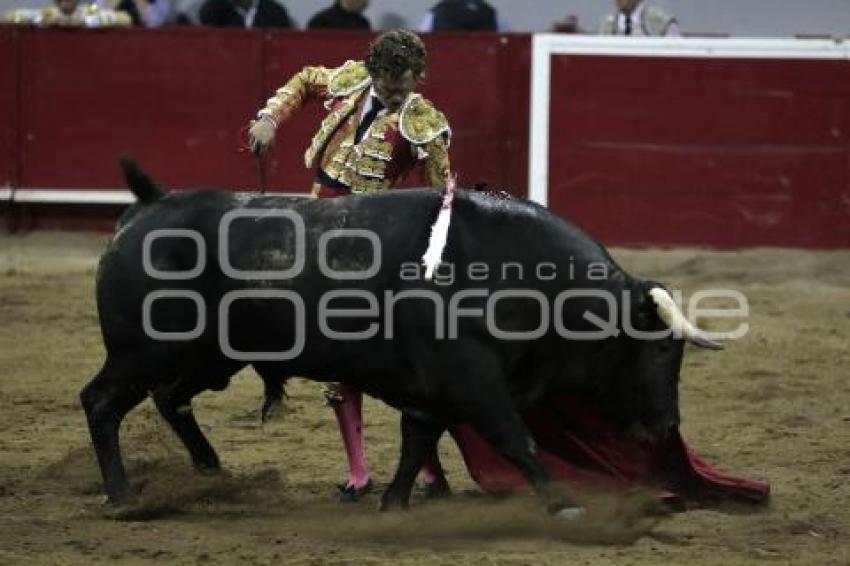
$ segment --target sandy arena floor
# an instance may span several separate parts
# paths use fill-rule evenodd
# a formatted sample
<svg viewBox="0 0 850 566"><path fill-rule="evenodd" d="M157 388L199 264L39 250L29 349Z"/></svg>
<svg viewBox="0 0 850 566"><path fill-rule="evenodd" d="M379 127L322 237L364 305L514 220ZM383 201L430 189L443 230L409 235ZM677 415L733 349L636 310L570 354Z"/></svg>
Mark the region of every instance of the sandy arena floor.
<svg viewBox="0 0 850 566"><path fill-rule="evenodd" d="M133 482L160 517L144 522L118 522L103 517L100 485L77 392L99 368L103 354L93 299L94 270L105 236L38 233L22 237L0 236L0 564L132 564L154 562L165 564L377 563L400 564L690 564L850 564L850 252L819 253L782 250L751 250L729 254L688 250L614 252L633 273L654 277L689 293L698 288L723 287L744 291L751 304L750 333L720 353L688 350L683 371L682 396L683 430L695 450L721 469L772 482L772 506L753 515L701 511L670 517L633 545L581 544L542 516L531 497L499 502L480 496L464 471L455 447L446 439L441 447L457 497L446 503L414 502L410 513L378 515L376 494L353 506L335 503L334 484L344 477L343 455L331 411L324 407L316 385L299 381L290 388L289 413L262 427L258 419L261 383L250 370L239 374L226 392L204 394L195 401L196 413L230 474L212 479L193 475L187 457L148 401L129 415L123 427L123 451ZM368 452L378 483L387 482L398 451L396 414L378 402L366 401Z"/></svg>

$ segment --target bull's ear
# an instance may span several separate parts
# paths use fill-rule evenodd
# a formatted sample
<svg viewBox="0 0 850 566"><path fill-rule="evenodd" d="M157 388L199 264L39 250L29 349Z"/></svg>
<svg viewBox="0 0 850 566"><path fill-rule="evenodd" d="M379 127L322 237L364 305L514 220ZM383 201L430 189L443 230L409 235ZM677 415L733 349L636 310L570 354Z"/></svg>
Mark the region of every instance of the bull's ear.
<svg viewBox="0 0 850 566"><path fill-rule="evenodd" d="M650 290L661 285L648 281L642 281L632 290L631 299L632 315L635 323L642 324L643 328L649 329L656 324L656 320L660 318L655 303L652 298Z"/></svg>

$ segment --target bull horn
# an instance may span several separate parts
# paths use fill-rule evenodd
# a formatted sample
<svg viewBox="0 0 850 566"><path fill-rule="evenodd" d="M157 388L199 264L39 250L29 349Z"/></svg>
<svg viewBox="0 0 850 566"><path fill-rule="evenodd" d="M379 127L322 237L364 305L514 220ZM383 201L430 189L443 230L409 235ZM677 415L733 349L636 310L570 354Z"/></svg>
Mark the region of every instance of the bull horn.
<svg viewBox="0 0 850 566"><path fill-rule="evenodd" d="M723 349L723 345L707 337L703 332L688 321L668 291L659 287L654 287L648 292L656 306L658 314L661 319L674 333L674 335L680 335L689 342L699 347L717 350Z"/></svg>

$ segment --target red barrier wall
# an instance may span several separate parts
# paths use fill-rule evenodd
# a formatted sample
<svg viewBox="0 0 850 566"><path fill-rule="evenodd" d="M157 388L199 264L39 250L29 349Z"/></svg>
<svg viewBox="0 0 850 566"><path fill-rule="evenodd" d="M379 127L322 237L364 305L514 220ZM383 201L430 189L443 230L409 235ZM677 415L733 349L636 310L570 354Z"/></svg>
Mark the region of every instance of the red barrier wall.
<svg viewBox="0 0 850 566"><path fill-rule="evenodd" d="M17 185L16 165L17 157L17 147L16 143L18 107L17 55L16 50L17 43L15 35L18 31L13 28L0 26L0 187Z"/></svg>
<svg viewBox="0 0 850 566"><path fill-rule="evenodd" d="M603 241L627 244L659 243L727 246L782 245L825 247L850 247L850 67L845 60L752 60L581 56L553 56L549 177L549 204L555 210L573 217Z"/></svg>
<svg viewBox="0 0 850 566"><path fill-rule="evenodd" d="M20 46L22 111L21 185L27 187L94 188L123 186L115 158L122 153L132 154L168 186L206 185L230 187L244 186L252 171L251 164L237 153L237 131L243 125L246 109L255 106L262 84L261 35L238 32L172 29L168 30L104 30L93 33L77 30L22 30Z"/></svg>

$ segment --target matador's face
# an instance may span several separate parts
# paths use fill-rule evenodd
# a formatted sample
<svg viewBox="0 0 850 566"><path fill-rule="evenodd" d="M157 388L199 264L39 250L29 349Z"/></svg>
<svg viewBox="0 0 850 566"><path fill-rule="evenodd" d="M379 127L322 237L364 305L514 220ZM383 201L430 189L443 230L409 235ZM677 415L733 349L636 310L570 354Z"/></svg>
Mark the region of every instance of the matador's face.
<svg viewBox="0 0 850 566"><path fill-rule="evenodd" d="M414 90L417 82L417 78L409 68L406 72L399 76L395 76L383 74L373 78L373 85L376 94L389 112L395 112L399 110L408 97Z"/></svg>

